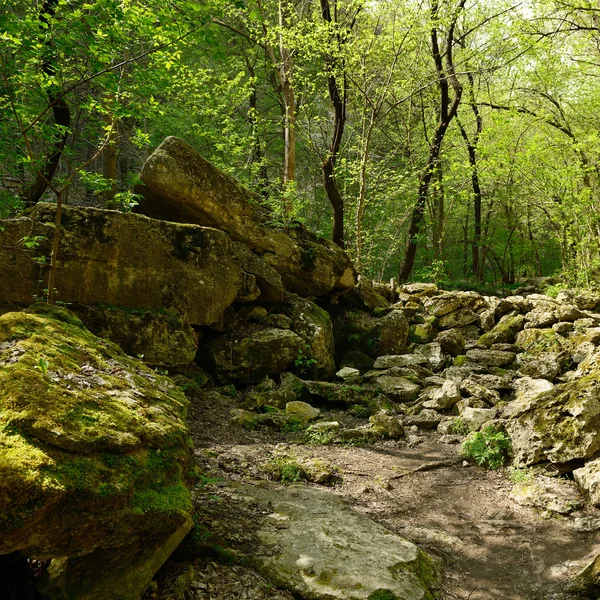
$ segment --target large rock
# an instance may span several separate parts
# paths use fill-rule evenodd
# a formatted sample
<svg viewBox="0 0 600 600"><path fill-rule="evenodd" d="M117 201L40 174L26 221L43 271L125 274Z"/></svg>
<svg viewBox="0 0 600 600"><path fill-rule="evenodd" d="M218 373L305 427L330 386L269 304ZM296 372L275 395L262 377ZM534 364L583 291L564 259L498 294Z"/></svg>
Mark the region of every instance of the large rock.
<svg viewBox="0 0 600 600"><path fill-rule="evenodd" d="M379 318L363 312L342 312L334 317L334 332L336 352L340 358L350 351L360 351L374 358L386 355L396 355L403 354L407 348L409 325L403 311L399 310L394 310Z"/></svg>
<svg viewBox="0 0 600 600"><path fill-rule="evenodd" d="M497 343L514 343L517 333L523 329L526 320L523 315L510 315L503 316L495 327L480 337L477 343L489 347Z"/></svg>
<svg viewBox="0 0 600 600"><path fill-rule="evenodd" d="M299 487L286 489L263 486L239 486L239 492L253 501L270 507L270 513L259 527L258 534L263 546L255 550L251 560L262 575L279 587L290 590L299 597L312 599L365 600L400 598L404 600L425 600L433 597L430 590L440 582L437 566L427 554L362 514L349 509L341 499L330 493L313 488Z"/></svg>
<svg viewBox="0 0 600 600"><path fill-rule="evenodd" d="M508 422L506 427L511 439L516 465L527 466L546 460L555 463L565 463L573 460L593 457L600 449L600 437L597 433L600 427L600 373L596 370L590 374L565 384L558 385L553 389L536 396L534 402L526 403Z"/></svg>
<svg viewBox="0 0 600 600"><path fill-rule="evenodd" d="M573 472L574 478L579 487L590 499L595 506L600 506L600 459L596 459L585 464L582 468L576 469Z"/></svg>
<svg viewBox="0 0 600 600"><path fill-rule="evenodd" d="M190 326L184 323L179 315L160 312L137 310L127 310L97 306L95 307L82 307L75 311L93 333L116 343L128 354L140 358L145 362L152 365L167 367L190 364L194 361L198 346L196 334Z"/></svg>
<svg viewBox="0 0 600 600"><path fill-rule="evenodd" d="M62 229L59 252L56 284L58 300L84 305L95 304L151 310L161 309L181 314L186 324L207 325L218 320L228 306L236 300L243 286L241 266L230 254L231 242L225 233L210 228L153 220L141 215L89 208L65 207L62 214ZM40 267L30 256L49 256L54 232L55 205L40 202L27 217L0 221L0 226L8 238L16 241L26 236L44 236L45 240L38 249L18 251L7 245L0 246L0 300L26 306L34 302L34 296L39 294ZM47 269L44 270L42 287L47 287Z"/></svg>
<svg viewBox="0 0 600 600"><path fill-rule="evenodd" d="M299 336L305 342L301 353L305 358L305 362L302 374L308 378L319 379L331 379L335 373L335 364L333 326L329 314L314 303L303 299L295 295L290 295L289 302L282 308L291 319L291 330Z"/></svg>
<svg viewBox="0 0 600 600"><path fill-rule="evenodd" d="M0 554L18 552L33 559L52 560L42 585L44 593L54 600L76 599L81 600L138 600L156 571L190 529L192 508L188 479L192 461L190 440L185 423L187 400L169 379L160 376L137 360L126 357L113 343L96 338L71 314L63 309L47 309L42 313L8 313L0 317L0 523Z"/></svg>
<svg viewBox="0 0 600 600"><path fill-rule="evenodd" d="M261 202L261 198L242 187L239 183L202 158L191 146L174 137L168 137L147 160L141 172L142 186L137 190L145 196L136 210L151 217L214 227L227 232L232 239L244 243L280 274L288 291L307 296L346 291L356 285L356 272L345 252L332 242L317 239L303 229L283 231L269 226L270 215Z"/></svg>
<svg viewBox="0 0 600 600"><path fill-rule="evenodd" d="M232 332L200 345L200 354L207 362L219 382L224 383L256 383L268 376L276 375L282 372L298 358L303 345L302 339L294 333L288 330L270 328L238 333Z"/></svg>

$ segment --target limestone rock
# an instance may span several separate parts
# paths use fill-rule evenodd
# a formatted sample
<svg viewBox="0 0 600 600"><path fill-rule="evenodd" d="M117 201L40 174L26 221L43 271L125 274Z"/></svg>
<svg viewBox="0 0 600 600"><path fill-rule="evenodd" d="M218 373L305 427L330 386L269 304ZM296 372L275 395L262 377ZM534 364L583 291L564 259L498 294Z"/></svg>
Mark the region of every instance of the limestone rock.
<svg viewBox="0 0 600 600"><path fill-rule="evenodd" d="M308 378L329 380L335 374L335 364L333 327L329 314L314 303L303 299L295 295L290 295L283 309L291 319L291 330L303 340L302 355L308 360L317 361L303 366L302 374Z"/></svg>
<svg viewBox="0 0 600 600"><path fill-rule="evenodd" d="M349 367L344 367L337 371L335 376L346 382L351 383L356 383L360 381L360 371L357 369Z"/></svg>
<svg viewBox="0 0 600 600"><path fill-rule="evenodd" d="M420 354L416 353L414 354L392 355L386 355L377 357L374 364L374 369L388 369L392 367L401 367L427 364L428 361L426 357Z"/></svg>
<svg viewBox="0 0 600 600"><path fill-rule="evenodd" d="M579 487L590 499L595 506L600 506L600 459L596 459L588 462L581 468L573 470L573 474L574 478Z"/></svg>
<svg viewBox="0 0 600 600"><path fill-rule="evenodd" d="M390 304L387 299L375 290L371 281L362 276L359 276L358 283L355 287L341 297L343 304L362 310L371 312L377 308L384 309L389 308Z"/></svg>
<svg viewBox="0 0 600 600"><path fill-rule="evenodd" d="M286 413L298 416L302 420L306 422L316 419L320 414L320 410L314 407L307 403L300 401L293 401L287 403L285 407Z"/></svg>
<svg viewBox="0 0 600 600"><path fill-rule="evenodd" d="M518 334L515 343L517 347L531 355L536 356L546 352L561 352L564 348L564 343L561 337L552 329L542 329L530 328L522 331Z"/></svg>
<svg viewBox="0 0 600 600"><path fill-rule="evenodd" d="M381 317L376 317L366 313L354 312L350 313L342 312L334 317L334 332L336 352L342 357L349 351L359 351L374 358L380 356L401 354L405 352L408 340L409 324L402 310L394 310Z"/></svg>
<svg viewBox="0 0 600 600"><path fill-rule="evenodd" d="M174 137L167 137L146 161L140 176L144 185L135 189L145 197L135 210L151 217L214 227L226 232L235 241L242 242L279 273L287 290L305 296L347 291L356 284L356 273L346 253L332 242L317 239L305 230L283 232L268 226L270 215L258 196L245 189L241 185L200 156L191 146Z"/></svg>
<svg viewBox="0 0 600 600"><path fill-rule="evenodd" d="M475 380L467 378L460 383L460 390L469 396L483 401L487 405L496 405L500 400L500 394L496 391L478 383Z"/></svg>
<svg viewBox="0 0 600 600"><path fill-rule="evenodd" d="M523 329L525 322L525 317L522 315L504 315L495 327L480 337L478 341L479 344L489 347L497 343L513 343L519 331Z"/></svg>
<svg viewBox="0 0 600 600"><path fill-rule="evenodd" d="M554 389L537 396L534 403L527 405L513 416L507 423L507 431L511 438L515 463L519 466L528 466L546 460L555 463L564 463L572 460L593 457L600 449L600 438L597 434L600 423L600 385L597 370L590 374L568 383L558 385Z"/></svg>
<svg viewBox="0 0 600 600"><path fill-rule="evenodd" d="M377 378L376 383L381 392L387 396L392 400L399 403L406 403L414 401L417 397L420 390L421 386L405 378L385 375Z"/></svg>
<svg viewBox="0 0 600 600"><path fill-rule="evenodd" d="M366 386L342 384L317 381L305 381L304 385L312 395L322 398L330 402L349 405L356 404L365 404L374 398L376 394L375 390Z"/></svg>
<svg viewBox="0 0 600 600"><path fill-rule="evenodd" d="M476 431L480 429L483 424L494 419L498 411L494 408L476 408L465 406L460 412L460 417L468 426L470 431Z"/></svg>
<svg viewBox="0 0 600 600"><path fill-rule="evenodd" d="M458 308L457 310L445 315L438 319L438 328L442 330L466 326L478 321L478 314L467 308Z"/></svg>
<svg viewBox="0 0 600 600"><path fill-rule="evenodd" d="M444 352L440 343L436 342L431 342L431 343L420 345L415 347L416 352L426 357L427 361L434 372L439 372L446 366L450 359L450 357Z"/></svg>
<svg viewBox="0 0 600 600"><path fill-rule="evenodd" d="M276 375L282 372L298 357L298 353L302 346L302 339L292 331L276 329L258 329L252 332L245 334L228 333L212 341L201 345L200 350L212 369L216 378L222 383L232 382L245 383L257 382L266 376Z"/></svg>
<svg viewBox="0 0 600 600"><path fill-rule="evenodd" d="M319 599L328 598L339 600L368 600L378 596L408 600L425 600L439 581L438 569L430 557L413 545L359 513L348 508L344 502L333 494L315 488L297 487L287 489L271 485L253 486L240 486L236 488L239 494L262 506L271 506L271 511L263 523L258 524L257 536L262 544L250 558L259 572L276 586L290 590L299 597Z"/></svg>
<svg viewBox="0 0 600 600"><path fill-rule="evenodd" d="M196 325L208 325L218 320L226 309L236 300L242 288L242 269L231 253L231 241L224 232L204 227L155 220L136 214L89 208L63 206L62 227L56 283L59 300L80 305L104 305L156 311L160 309L180 315L185 323ZM34 294L38 294L37 284L41 268L26 253L17 253L5 246L0 249L0 300L27 306L32 303ZM46 240L34 253L48 256L54 233L55 204L38 203L28 217L1 221L0 225L12 240L26 235L45 236Z"/></svg>
<svg viewBox="0 0 600 600"><path fill-rule="evenodd" d="M400 439L404 437L404 428L402 422L398 417L380 412L370 417L369 422L371 429L376 432L377 436L386 439Z"/></svg>
<svg viewBox="0 0 600 600"><path fill-rule="evenodd" d="M232 245L232 252L239 260L243 270L247 273L254 276L260 293L256 300L261 302L272 303L279 303L284 300L285 290L281 277L278 272L259 257L248 249L246 245L240 242L234 242Z"/></svg>
<svg viewBox="0 0 600 600"><path fill-rule="evenodd" d="M128 354L140 358L148 364L166 367L188 365L194 361L198 344L195 332L190 326L184 323L179 315L159 312L99 307L82 307L75 311L90 331L99 336L115 342Z"/></svg>
<svg viewBox="0 0 600 600"><path fill-rule="evenodd" d="M119 596L126 600L138 600L156 571L192 526L191 482L187 479L192 463L191 443L185 423L187 399L168 378L162 377L137 360L128 357L112 343L98 338L85 329L79 320L66 310L43 305L34 313L8 313L0 317L0 494L0 554L15 552L38 559L52 559L42 589L53 599L109 600Z"/></svg>
<svg viewBox="0 0 600 600"><path fill-rule="evenodd" d="M517 504L541 509L551 513L568 514L582 507L583 501L574 483L562 479L538 476L533 479L517 483L512 488L510 496Z"/></svg>
<svg viewBox="0 0 600 600"><path fill-rule="evenodd" d="M432 399L422 404L426 408L430 408L438 410L444 410L450 408L460 401L461 395L459 386L454 382L450 380L446 380L442 387L434 391L432 395Z"/></svg>
<svg viewBox="0 0 600 600"><path fill-rule="evenodd" d="M442 351L454 357L459 355L464 354L467 339L465 339L464 332L461 328L452 328L454 329L449 329L442 332L437 336L436 341L440 344Z"/></svg>
<svg viewBox="0 0 600 600"><path fill-rule="evenodd" d="M405 423L406 426L416 426L422 429L434 429L438 426L442 419L442 416L436 411L432 409L424 409L417 413L419 414L412 415L406 418Z"/></svg>
<svg viewBox="0 0 600 600"><path fill-rule="evenodd" d="M516 357L515 353L511 352L492 350L487 350L473 349L467 351L466 356L475 362L486 365L493 366L504 366L512 364Z"/></svg>

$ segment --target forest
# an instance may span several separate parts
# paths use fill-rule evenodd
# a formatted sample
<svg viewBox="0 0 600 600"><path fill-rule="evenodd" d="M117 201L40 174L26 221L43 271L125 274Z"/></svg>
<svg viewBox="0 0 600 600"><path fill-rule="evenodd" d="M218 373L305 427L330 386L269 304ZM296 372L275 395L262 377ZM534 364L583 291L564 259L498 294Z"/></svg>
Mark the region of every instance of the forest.
<svg viewBox="0 0 600 600"><path fill-rule="evenodd" d="M273 223L285 229L301 222L311 230L345 248L361 272L378 281L436 281L447 287L510 286L521 278L561 275L565 286L587 286L597 277L600 258L598 206L600 140L597 127L600 66L600 10L592 1L528 0L522 2L449 0L319 0L169 0L46 0L42 1L0 0L0 217L20 212L42 199L70 204L131 210L135 205L137 176L147 155L169 134L182 138L218 167L259 193L271 207Z"/></svg>

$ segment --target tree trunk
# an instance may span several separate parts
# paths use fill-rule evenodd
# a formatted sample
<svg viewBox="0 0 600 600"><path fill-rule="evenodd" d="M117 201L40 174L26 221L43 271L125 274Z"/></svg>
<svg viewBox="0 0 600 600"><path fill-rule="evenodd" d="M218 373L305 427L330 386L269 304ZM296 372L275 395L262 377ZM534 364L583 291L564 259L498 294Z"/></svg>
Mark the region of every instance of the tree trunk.
<svg viewBox="0 0 600 600"><path fill-rule="evenodd" d="M48 87L46 92L49 103L52 108L55 124L61 128L55 133L53 149L44 160L44 165L38 170L34 181L22 194L22 198L27 206L31 206L38 202L52 180L58 167L66 142L71 119L69 107L61 94L61 90L53 84ZM45 0L40 13L40 28L44 35L50 26L50 18L55 16L58 0ZM47 40L42 65L42 72L51 79L56 73L55 57L52 48L52 42Z"/></svg>

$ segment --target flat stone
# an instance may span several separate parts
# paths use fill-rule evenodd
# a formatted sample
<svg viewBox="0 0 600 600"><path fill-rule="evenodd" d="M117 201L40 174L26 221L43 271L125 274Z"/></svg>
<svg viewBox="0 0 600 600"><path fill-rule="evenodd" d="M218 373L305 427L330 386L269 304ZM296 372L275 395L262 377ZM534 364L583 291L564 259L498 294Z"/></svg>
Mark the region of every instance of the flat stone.
<svg viewBox="0 0 600 600"><path fill-rule="evenodd" d="M446 380L441 388L438 389L433 392L431 400L427 401L423 404L424 408L430 408L438 410L442 410L449 409L462 399L458 384L450 380Z"/></svg>
<svg viewBox="0 0 600 600"><path fill-rule="evenodd" d="M489 409L481 408L476 408L465 406L460 412L460 416L465 422L469 428L470 431L476 431L480 429L483 424L495 418L497 414L497 410L494 408Z"/></svg>
<svg viewBox="0 0 600 600"><path fill-rule="evenodd" d="M415 354L392 355L380 356L375 360L374 369L387 369L393 367L404 367L406 366L428 364L428 359L424 355L415 353Z"/></svg>
<svg viewBox="0 0 600 600"><path fill-rule="evenodd" d="M574 470L573 473L574 478L579 487L590 499L595 506L600 506L600 459L596 459L585 464L584 467Z"/></svg>
<svg viewBox="0 0 600 600"><path fill-rule="evenodd" d="M466 354L468 358L478 363L493 366L504 366L512 364L514 361L516 356L514 352L509 352L492 350L488 350L472 349L473 350L468 350Z"/></svg>
<svg viewBox="0 0 600 600"><path fill-rule="evenodd" d="M276 586L290 590L296 595L304 598L346 600L367 600L377 594L409 600L424 600L440 579L431 557L418 548L362 514L352 510L337 496L319 489L302 487L284 488L264 484L253 486L237 485L238 492L259 505L270 506L272 511L260 525L257 534L262 543L250 559L259 572Z"/></svg>
<svg viewBox="0 0 600 600"><path fill-rule="evenodd" d="M551 513L568 514L582 507L584 502L574 483L562 479L538 476L531 480L520 482L514 485L511 491L510 496L517 504L541 509Z"/></svg>
<svg viewBox="0 0 600 600"><path fill-rule="evenodd" d="M360 371L357 369L349 367L344 367L336 372L336 376L344 381L349 380L357 380L360 376Z"/></svg>
<svg viewBox="0 0 600 600"><path fill-rule="evenodd" d="M377 381L377 385L382 393L389 397L393 401L401 403L405 403L415 401L422 386L416 384L409 380L401 377L393 377L385 375L378 378Z"/></svg>
<svg viewBox="0 0 600 600"><path fill-rule="evenodd" d="M304 421L310 421L316 419L320 414L320 410L314 407L307 403L300 401L293 401L287 403L285 407L286 413L297 416Z"/></svg>

